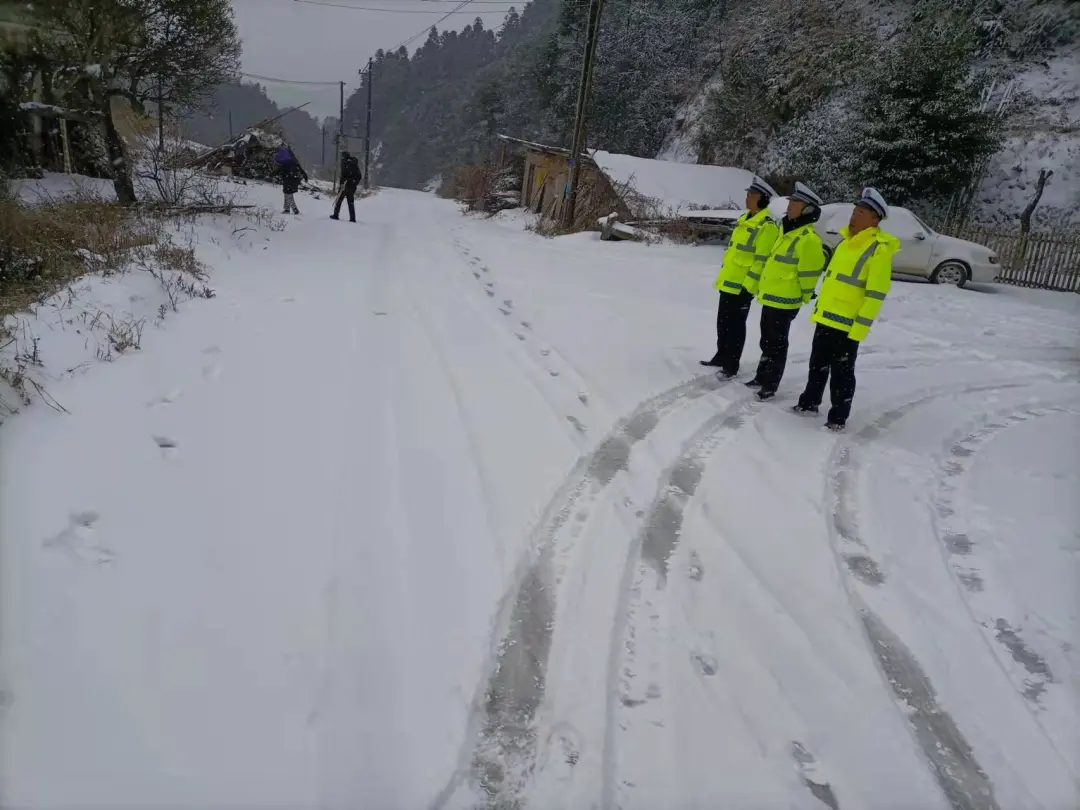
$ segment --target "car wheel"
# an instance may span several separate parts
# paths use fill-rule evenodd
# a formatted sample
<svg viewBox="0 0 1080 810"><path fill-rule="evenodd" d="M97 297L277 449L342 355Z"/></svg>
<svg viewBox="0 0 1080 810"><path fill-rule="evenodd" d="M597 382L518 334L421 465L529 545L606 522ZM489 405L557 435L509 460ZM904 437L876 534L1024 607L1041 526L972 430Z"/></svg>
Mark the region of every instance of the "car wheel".
<svg viewBox="0 0 1080 810"><path fill-rule="evenodd" d="M964 287L970 279L970 272L968 268L963 262L956 260L948 260L937 266L930 277L930 282L934 284L947 284L954 285L960 288Z"/></svg>

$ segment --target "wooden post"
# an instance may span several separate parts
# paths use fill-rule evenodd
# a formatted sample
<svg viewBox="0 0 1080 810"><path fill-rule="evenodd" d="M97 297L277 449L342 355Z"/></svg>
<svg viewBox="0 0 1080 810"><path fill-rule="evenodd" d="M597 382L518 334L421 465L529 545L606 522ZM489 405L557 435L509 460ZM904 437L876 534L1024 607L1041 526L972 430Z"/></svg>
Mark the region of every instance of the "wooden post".
<svg viewBox="0 0 1080 810"><path fill-rule="evenodd" d="M72 164L70 152L67 123L67 119L61 116L59 119L59 125L61 137L63 153L65 174L72 174Z"/></svg>
<svg viewBox="0 0 1080 810"><path fill-rule="evenodd" d="M373 69L373 59L369 58L366 81L367 85L367 104L366 115L365 148L363 181L365 190L370 188L370 152L371 130L372 106L372 97L373 87L372 83Z"/></svg>
<svg viewBox="0 0 1080 810"><path fill-rule="evenodd" d="M564 228L569 230L574 224L577 187L580 177L580 158L584 147L586 114L595 60L596 49L599 36L599 27L604 0L591 0L586 37L585 50L578 96L576 118L568 167L569 173L562 213L562 223Z"/></svg>

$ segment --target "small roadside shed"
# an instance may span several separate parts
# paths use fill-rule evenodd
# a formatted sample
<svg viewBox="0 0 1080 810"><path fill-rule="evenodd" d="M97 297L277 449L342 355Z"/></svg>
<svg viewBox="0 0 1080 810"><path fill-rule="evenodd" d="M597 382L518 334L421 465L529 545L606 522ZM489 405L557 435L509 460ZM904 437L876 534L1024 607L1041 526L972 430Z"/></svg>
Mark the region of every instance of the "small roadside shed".
<svg viewBox="0 0 1080 810"><path fill-rule="evenodd" d="M581 158L581 179L575 216L575 229L594 226L598 218L616 213L621 222L645 222L668 221L686 217L692 210L741 209L746 190L754 175L742 168L673 162L587 149ZM499 134L500 139L523 149L525 153L522 200L524 206L551 219L557 219L561 210L569 174L570 150Z"/></svg>
<svg viewBox="0 0 1080 810"><path fill-rule="evenodd" d="M533 142L500 134L499 139L524 150L524 161L521 198L523 206L550 220L557 221L561 215L570 173L570 149ZM575 213L575 231L591 226L599 216L617 212L622 220L631 217L631 211L589 154L582 154L581 168Z"/></svg>

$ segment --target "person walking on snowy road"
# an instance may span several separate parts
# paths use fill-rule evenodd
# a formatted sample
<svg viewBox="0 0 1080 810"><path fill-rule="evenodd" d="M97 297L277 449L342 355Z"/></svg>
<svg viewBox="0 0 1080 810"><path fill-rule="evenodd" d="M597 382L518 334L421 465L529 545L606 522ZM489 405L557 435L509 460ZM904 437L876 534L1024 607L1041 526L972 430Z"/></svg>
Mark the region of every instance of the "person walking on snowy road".
<svg viewBox="0 0 1080 810"><path fill-rule="evenodd" d="M308 176L290 149L283 144L275 153L275 159L278 165L278 175L281 181L284 197L283 213L299 214L294 195L299 191L301 181L308 181Z"/></svg>
<svg viewBox="0 0 1080 810"><path fill-rule="evenodd" d="M803 304L810 301L825 264L822 243L813 226L821 216L822 199L803 183L797 181L794 193L790 195L786 213L781 222L782 233L775 243L758 279L748 272L745 285L762 304L760 327L760 342L761 356L755 377L746 385L758 389L759 400L769 400L775 395L785 369L789 344L789 333L791 324Z"/></svg>
<svg viewBox="0 0 1080 810"><path fill-rule="evenodd" d="M341 172L342 186L335 202L331 219L338 220L342 203L347 200L350 222L356 223L354 198L357 188L362 179L362 175L357 158L347 151L343 151L342 155Z"/></svg>
<svg viewBox="0 0 1080 810"><path fill-rule="evenodd" d="M755 175L746 193L745 203L748 210L738 218L714 286L719 292L716 324L717 346L715 355L709 360L702 360L701 365L719 367L718 376L729 379L737 375L746 337L746 323L754 295L744 287L745 278L751 274L756 279L760 279L761 270L779 234L779 228L768 211L769 200L776 195L775 189Z"/></svg>
<svg viewBox="0 0 1080 810"><path fill-rule="evenodd" d="M880 192L868 187L863 190L847 225L839 231L843 239L832 256L811 319L817 324L813 340L806 387L794 409L797 413L817 414L828 381L830 385L831 408L828 413L826 426L835 431L843 430L850 412L856 385L855 364L859 345L866 337L890 289L893 256L900 248L899 240L881 230L880 223L889 215L886 203Z"/></svg>

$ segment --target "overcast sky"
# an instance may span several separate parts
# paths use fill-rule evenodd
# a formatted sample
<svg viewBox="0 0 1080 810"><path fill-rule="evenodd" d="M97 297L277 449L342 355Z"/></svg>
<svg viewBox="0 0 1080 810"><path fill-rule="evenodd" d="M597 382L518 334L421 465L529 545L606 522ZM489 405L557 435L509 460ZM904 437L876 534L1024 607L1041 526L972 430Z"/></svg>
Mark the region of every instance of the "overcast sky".
<svg viewBox="0 0 1080 810"><path fill-rule="evenodd" d="M242 69L246 73L284 79L335 83L342 80L346 81L346 97L358 84L357 72L379 48L388 49L423 29L425 34L409 45L410 52L422 44L428 28L458 4L461 0L325 0L326 5L290 0L231 0L243 45ZM306 110L319 117L337 116L339 89L331 84L325 87L281 84L258 80L277 103L293 105L311 101ZM507 9L515 5L520 11L524 0L472 0L460 11L439 24L440 30L452 27L460 29L480 15L486 26L494 28L501 24ZM382 11L360 9L387 9Z"/></svg>

